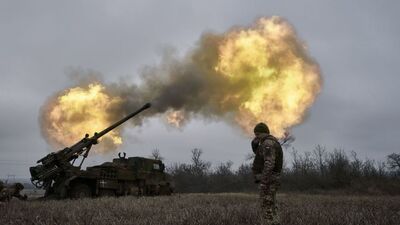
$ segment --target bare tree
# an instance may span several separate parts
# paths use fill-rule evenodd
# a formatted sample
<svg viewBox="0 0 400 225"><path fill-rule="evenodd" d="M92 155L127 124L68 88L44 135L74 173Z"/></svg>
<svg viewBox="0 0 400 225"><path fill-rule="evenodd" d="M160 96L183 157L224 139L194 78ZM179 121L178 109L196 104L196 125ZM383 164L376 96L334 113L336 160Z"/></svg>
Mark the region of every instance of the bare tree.
<svg viewBox="0 0 400 225"><path fill-rule="evenodd" d="M226 176L233 175L233 173L231 169L233 164L233 162L232 161L228 161L224 163L220 163L217 167L214 173L217 175L222 176Z"/></svg>
<svg viewBox="0 0 400 225"><path fill-rule="evenodd" d="M211 166L211 163L209 162L204 161L201 159L202 151L201 149L195 148L191 150L192 156L192 170L194 174L198 175L202 175L206 174Z"/></svg>
<svg viewBox="0 0 400 225"><path fill-rule="evenodd" d="M386 171L385 170L386 166L385 162L379 162L377 163L378 167L378 175L382 177L386 175Z"/></svg>
<svg viewBox="0 0 400 225"><path fill-rule="evenodd" d="M396 171L396 170L400 171L400 154L394 153L391 154L387 156L387 161L388 167L392 170Z"/></svg>
<svg viewBox="0 0 400 225"><path fill-rule="evenodd" d="M165 158L163 157L162 157L159 151L160 150L156 148L155 150L154 148L151 154L151 157L156 160L162 160Z"/></svg>
<svg viewBox="0 0 400 225"><path fill-rule="evenodd" d="M295 172L299 172L301 167L301 163L300 163L298 151L294 148L292 148L291 152L290 152L292 156L292 168Z"/></svg>
<svg viewBox="0 0 400 225"><path fill-rule="evenodd" d="M355 151L351 151L351 154L352 160L350 164L351 166L351 175L354 177L359 177L363 174L361 174L363 166L363 162L359 159L356 152Z"/></svg>
<svg viewBox="0 0 400 225"><path fill-rule="evenodd" d="M322 175L324 175L326 170L326 156L327 158L326 148L320 145L317 145L313 151L314 159L316 163L315 163L318 168L319 173Z"/></svg>
<svg viewBox="0 0 400 225"><path fill-rule="evenodd" d="M284 137L279 140L280 143L282 147L286 149L290 147L295 140L295 138L291 133L287 131L286 133L285 131Z"/></svg>

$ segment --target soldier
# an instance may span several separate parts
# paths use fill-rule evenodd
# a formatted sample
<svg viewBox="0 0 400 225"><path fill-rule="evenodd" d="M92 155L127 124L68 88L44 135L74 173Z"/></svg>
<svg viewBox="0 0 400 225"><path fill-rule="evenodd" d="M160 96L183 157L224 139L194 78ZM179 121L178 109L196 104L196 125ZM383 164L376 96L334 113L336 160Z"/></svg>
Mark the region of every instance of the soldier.
<svg viewBox="0 0 400 225"><path fill-rule="evenodd" d="M256 183L259 183L261 205L263 224L274 225L280 225L277 209L276 200L276 192L280 185L280 175L282 168L283 154L281 146L277 139L274 136L270 135L268 127L265 123L260 123L255 126L254 131L255 137L252 142L252 148L255 156L252 169Z"/></svg>
<svg viewBox="0 0 400 225"><path fill-rule="evenodd" d="M0 192L0 201L9 201L13 198L11 197L15 197L21 200L25 200L27 199L27 195L21 195L20 193L24 188L24 186L20 183L16 183L8 187L4 187Z"/></svg>
<svg viewBox="0 0 400 225"><path fill-rule="evenodd" d="M1 192L4 187L4 183L0 180L0 194Z"/></svg>
<svg viewBox="0 0 400 225"><path fill-rule="evenodd" d="M3 182L0 179L0 202L8 201L8 198L7 189Z"/></svg>

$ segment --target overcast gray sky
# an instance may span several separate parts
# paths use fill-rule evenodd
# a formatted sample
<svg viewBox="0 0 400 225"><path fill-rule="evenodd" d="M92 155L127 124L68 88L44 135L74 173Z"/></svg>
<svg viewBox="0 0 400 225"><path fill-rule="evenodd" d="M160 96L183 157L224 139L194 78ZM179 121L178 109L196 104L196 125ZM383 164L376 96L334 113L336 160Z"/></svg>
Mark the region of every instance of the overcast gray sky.
<svg viewBox="0 0 400 225"><path fill-rule="evenodd" d="M116 81L122 77L131 82L137 81L140 69L147 65L155 65L160 59L160 53L168 45L183 53L192 48L203 32L208 31L223 32L235 25L249 25L261 16L282 16L294 25L299 35L307 44L311 54L319 63L323 72L324 85L322 91L305 122L293 130L296 139L294 146L300 151L311 151L317 143L324 145L329 149L342 148L348 151L354 150L363 158L382 160L391 152L400 152L399 145L400 107L397 99L400 95L400 28L400 1L253 1L97 1L38 1L0 0L0 179L12 173L19 177L29 177L28 167L49 152L49 147L41 136L38 120L39 110L48 97L72 84L67 75L71 69L88 69L97 71L104 75L106 81ZM168 128L158 119L151 119L139 128L129 127L124 134L125 142L121 150L132 156L136 155L147 156L157 147L168 163L177 162L189 162L191 149L197 147L203 149L205 159L216 163L232 160L236 166L240 165L250 151L249 144L251 140L222 122L191 121L182 131ZM88 158L89 163L100 162L111 159L114 155Z"/></svg>

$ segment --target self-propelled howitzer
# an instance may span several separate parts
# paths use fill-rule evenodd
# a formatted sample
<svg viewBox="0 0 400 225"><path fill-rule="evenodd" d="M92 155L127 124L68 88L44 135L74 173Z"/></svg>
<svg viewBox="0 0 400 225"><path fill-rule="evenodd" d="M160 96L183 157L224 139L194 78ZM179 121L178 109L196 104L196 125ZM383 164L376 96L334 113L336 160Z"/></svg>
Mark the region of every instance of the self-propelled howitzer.
<svg viewBox="0 0 400 225"><path fill-rule="evenodd" d="M100 132L94 134L91 138L87 133L84 138L70 147L67 147L57 152L54 152L37 161L41 165L30 167L31 180L34 185L39 188L44 188L48 192L54 192L54 189L60 189L64 190L63 187L58 187L62 182L61 186L66 186L70 180L74 177L76 173L80 171L83 162L87 157L92 146L98 143L99 138L106 134L131 118L152 106L149 102L139 109ZM81 155L82 159L79 166L73 166L75 162ZM61 195L65 195L65 193L61 193Z"/></svg>

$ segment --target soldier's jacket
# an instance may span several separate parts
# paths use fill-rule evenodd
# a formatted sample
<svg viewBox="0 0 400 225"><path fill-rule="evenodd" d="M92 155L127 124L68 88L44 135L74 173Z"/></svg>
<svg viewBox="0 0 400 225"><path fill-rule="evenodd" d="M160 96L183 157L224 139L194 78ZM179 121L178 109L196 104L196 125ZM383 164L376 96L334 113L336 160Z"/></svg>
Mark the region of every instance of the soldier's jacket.
<svg viewBox="0 0 400 225"><path fill-rule="evenodd" d="M261 174L260 179L261 183L267 184L273 182L278 178L282 170L283 154L281 146L277 139L271 135L269 135L259 140L257 144L255 143L258 141L253 141L252 145L254 153L256 154L253 163L252 171L253 170L254 175Z"/></svg>

